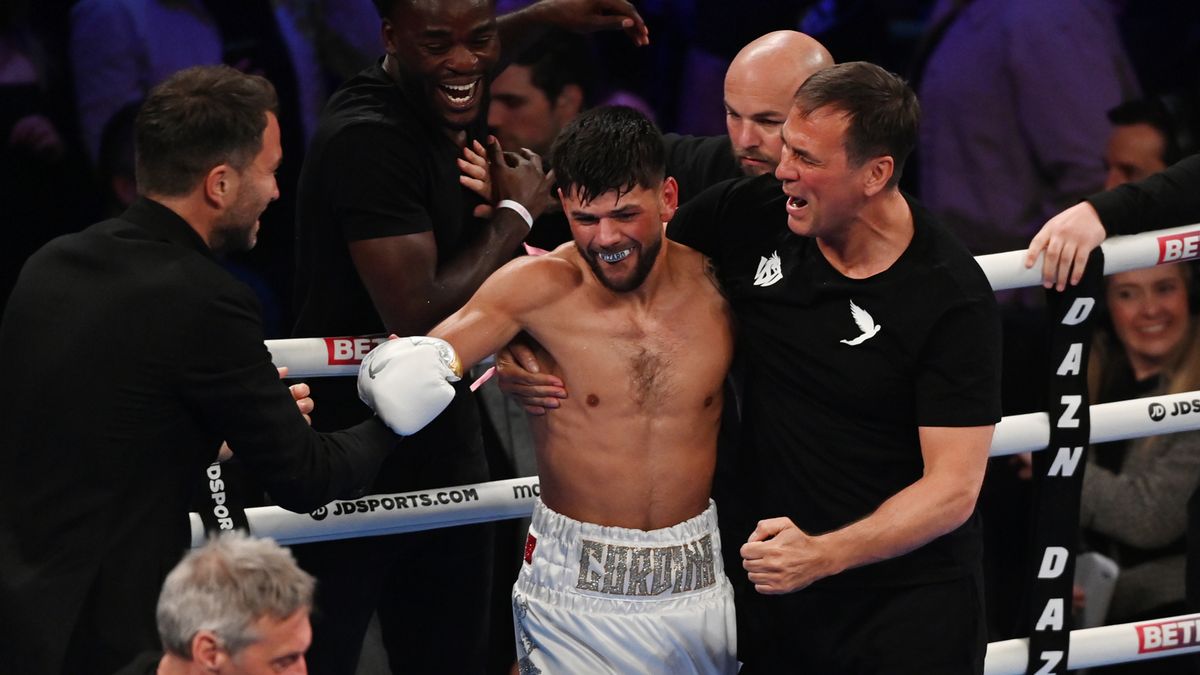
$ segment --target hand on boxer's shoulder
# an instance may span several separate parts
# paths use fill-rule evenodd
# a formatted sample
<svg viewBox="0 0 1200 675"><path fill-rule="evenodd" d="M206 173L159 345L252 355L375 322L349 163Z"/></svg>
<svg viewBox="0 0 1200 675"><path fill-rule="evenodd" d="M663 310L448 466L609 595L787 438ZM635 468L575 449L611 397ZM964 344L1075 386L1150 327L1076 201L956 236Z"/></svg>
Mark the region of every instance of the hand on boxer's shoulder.
<svg viewBox="0 0 1200 675"><path fill-rule="evenodd" d="M461 379L461 370L456 353L450 344L438 338L415 336L389 340L370 351L361 363L358 378L358 389L361 400L372 408L386 425L399 435L411 435L433 420L453 399L455 392L451 384Z"/></svg>

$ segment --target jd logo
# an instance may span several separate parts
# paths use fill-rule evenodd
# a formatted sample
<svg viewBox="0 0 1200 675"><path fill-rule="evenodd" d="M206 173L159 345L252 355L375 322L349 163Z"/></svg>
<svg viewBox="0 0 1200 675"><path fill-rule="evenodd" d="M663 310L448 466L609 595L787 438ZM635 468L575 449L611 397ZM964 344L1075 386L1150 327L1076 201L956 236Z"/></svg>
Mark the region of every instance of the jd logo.
<svg viewBox="0 0 1200 675"><path fill-rule="evenodd" d="M322 506L315 510L310 513L311 518L317 521L323 520L327 517L328 513L327 506Z"/></svg>
<svg viewBox="0 0 1200 675"><path fill-rule="evenodd" d="M1152 421L1160 421L1166 417L1166 408L1160 403L1155 402L1150 404L1149 405L1149 415Z"/></svg>

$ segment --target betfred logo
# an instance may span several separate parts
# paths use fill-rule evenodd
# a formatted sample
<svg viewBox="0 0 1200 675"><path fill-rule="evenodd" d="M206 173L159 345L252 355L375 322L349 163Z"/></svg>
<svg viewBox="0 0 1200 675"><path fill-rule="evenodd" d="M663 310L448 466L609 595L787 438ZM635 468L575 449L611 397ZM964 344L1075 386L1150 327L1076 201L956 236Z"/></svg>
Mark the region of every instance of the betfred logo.
<svg viewBox="0 0 1200 675"><path fill-rule="evenodd" d="M1194 615L1195 618L1139 624L1135 626L1138 636L1138 653L1147 653L1192 647L1200 645L1200 615Z"/></svg>
<svg viewBox="0 0 1200 675"><path fill-rule="evenodd" d="M334 337L324 338L326 344L328 356L328 365L359 365L369 351L386 340L386 336L357 336L353 337Z"/></svg>
<svg viewBox="0 0 1200 675"><path fill-rule="evenodd" d="M1158 237L1159 249L1159 264L1193 259L1200 256L1200 231L1189 232Z"/></svg>

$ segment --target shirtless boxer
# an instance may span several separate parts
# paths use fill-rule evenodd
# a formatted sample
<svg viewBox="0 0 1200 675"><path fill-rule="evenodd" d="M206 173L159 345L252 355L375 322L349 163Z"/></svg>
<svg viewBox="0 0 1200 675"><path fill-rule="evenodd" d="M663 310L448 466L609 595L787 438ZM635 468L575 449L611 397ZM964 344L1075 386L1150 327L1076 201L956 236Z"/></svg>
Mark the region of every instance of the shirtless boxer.
<svg viewBox="0 0 1200 675"><path fill-rule="evenodd" d="M553 150L554 174L575 241L545 256L515 259L492 275L463 308L434 329L431 338L395 339L375 350L364 362L359 376L365 401L378 409L411 410L422 400L446 398L455 354L468 368L525 330L543 347L542 364L583 394L564 401L556 414L532 419L540 479L540 499L535 507L521 571L512 595L520 672L635 672L724 673L737 671L732 590L723 572L714 504L709 500L721 406L722 383L731 358L733 340L729 309L700 253L665 239L662 228L676 209L677 185L665 172L661 134L639 113L627 108L607 107L585 112L563 131Z"/></svg>

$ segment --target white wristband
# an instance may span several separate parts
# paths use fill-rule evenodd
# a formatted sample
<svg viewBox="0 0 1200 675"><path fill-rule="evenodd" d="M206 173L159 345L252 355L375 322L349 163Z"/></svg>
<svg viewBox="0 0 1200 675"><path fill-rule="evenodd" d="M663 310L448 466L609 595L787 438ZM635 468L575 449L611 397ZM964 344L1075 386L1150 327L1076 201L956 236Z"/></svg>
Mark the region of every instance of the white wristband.
<svg viewBox="0 0 1200 675"><path fill-rule="evenodd" d="M507 208L512 210L522 217L531 230L533 226L533 217L524 205L514 200L508 199L504 199L497 202L496 209Z"/></svg>

